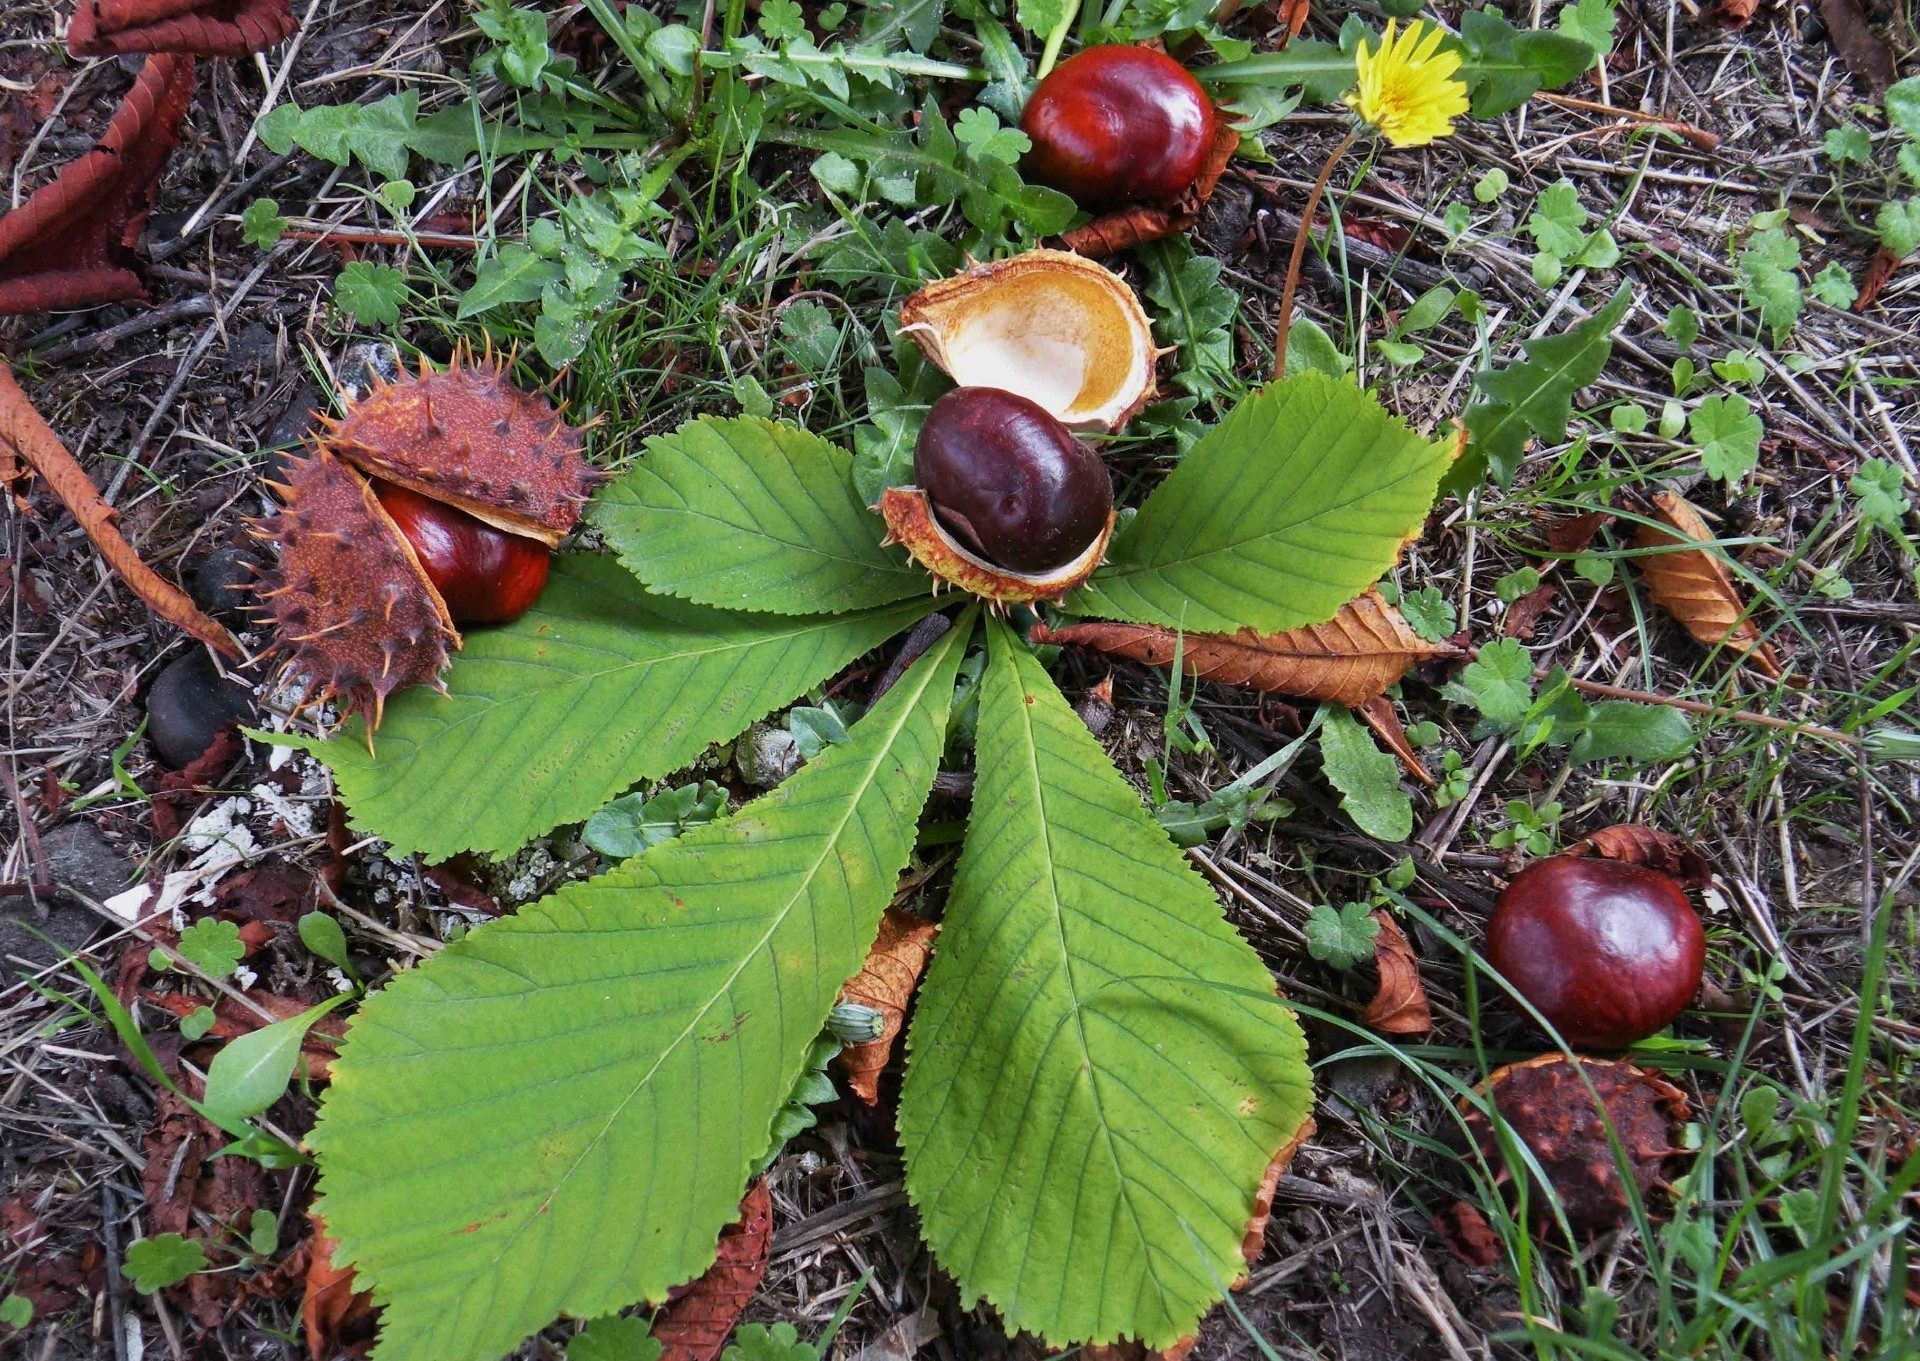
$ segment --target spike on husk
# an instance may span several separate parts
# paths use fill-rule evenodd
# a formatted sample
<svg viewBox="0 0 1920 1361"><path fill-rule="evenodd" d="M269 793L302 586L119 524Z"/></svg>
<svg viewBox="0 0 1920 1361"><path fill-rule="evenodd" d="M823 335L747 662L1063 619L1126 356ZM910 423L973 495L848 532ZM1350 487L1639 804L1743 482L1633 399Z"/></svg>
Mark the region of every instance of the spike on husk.
<svg viewBox="0 0 1920 1361"><path fill-rule="evenodd" d="M255 536L278 546L279 565L261 573L255 583L256 607L275 626L275 648L287 658L285 673L303 684L303 703L332 699L366 716L369 735L378 726L388 694L417 683L436 683L461 640L446 609L411 549L361 474L322 447L286 471L284 507L254 530Z"/></svg>
<svg viewBox="0 0 1920 1361"><path fill-rule="evenodd" d="M888 527L887 544L900 544L936 578L1001 605L1042 600L1058 602L1087 579L1103 559L1116 519L1110 511L1106 525L1091 545L1070 563L1049 572L1031 575L1012 572L987 562L960 545L937 520L924 491L914 487L887 488L877 509Z"/></svg>
<svg viewBox="0 0 1920 1361"><path fill-rule="evenodd" d="M370 393L328 424L327 447L369 475L399 485L463 511L499 529L556 546L579 521L585 501L604 476L583 458L583 430L569 424L545 397L513 387L490 352L480 358L458 353L446 370L435 370L423 361L419 375L394 382L376 381Z"/></svg>
<svg viewBox="0 0 1920 1361"><path fill-rule="evenodd" d="M1100 264L1070 252L1037 248L1006 260L975 265L962 273L924 287L901 306L901 325L931 360L960 385L1001 389L1032 400L1070 428L1082 431L1112 431L1120 428L1153 396L1156 349L1149 320L1137 296L1126 282Z"/></svg>

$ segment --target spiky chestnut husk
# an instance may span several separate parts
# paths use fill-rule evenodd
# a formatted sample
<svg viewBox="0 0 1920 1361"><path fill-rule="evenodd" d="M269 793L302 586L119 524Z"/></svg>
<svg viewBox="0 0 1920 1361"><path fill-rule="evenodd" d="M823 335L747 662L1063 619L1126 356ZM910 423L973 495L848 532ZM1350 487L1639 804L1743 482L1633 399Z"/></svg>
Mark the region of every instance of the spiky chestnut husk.
<svg viewBox="0 0 1920 1361"><path fill-rule="evenodd" d="M1032 575L1015 573L988 563L963 547L937 520L924 491L915 487L887 488L877 509L889 529L886 544L900 544L936 578L1000 605L1044 600L1058 602L1087 579L1103 560L1116 518L1110 511L1105 525L1091 545L1073 561L1050 572Z"/></svg>
<svg viewBox="0 0 1920 1361"><path fill-rule="evenodd" d="M605 476L582 457L583 437L545 398L516 389L490 355L479 359L457 353L446 371L434 370L423 358L419 376L391 383L376 380L373 390L338 419L328 418L327 446L366 473L457 508L504 531L556 546L578 522L588 496Z"/></svg>
<svg viewBox="0 0 1920 1361"><path fill-rule="evenodd" d="M302 681L307 701L337 699L345 711L367 714L369 732L378 726L387 695L418 682L439 685L441 673L461 641L447 610L408 543L378 501L367 480L323 447L290 467L281 486L282 509L253 529L256 536L278 546L279 564L262 573L255 587L257 607L275 627L274 651L285 657L285 673Z"/></svg>
<svg viewBox="0 0 1920 1361"><path fill-rule="evenodd" d="M1625 1223L1629 1208L1619 1166L1593 1098L1574 1063L1557 1052L1498 1069L1476 1090L1489 1095L1505 1121L1541 1164L1563 1207L1570 1227L1581 1236L1592 1237ZM1684 1152L1673 1145L1676 1127L1689 1116L1685 1093L1656 1075L1625 1062L1581 1057L1579 1064L1599 1096L1619 1138L1642 1197L1660 1182L1664 1162ZM1463 1101L1462 1108L1471 1137L1503 1185L1509 1180L1491 1125L1484 1114ZM1550 1222L1537 1192L1532 1200L1541 1223Z"/></svg>

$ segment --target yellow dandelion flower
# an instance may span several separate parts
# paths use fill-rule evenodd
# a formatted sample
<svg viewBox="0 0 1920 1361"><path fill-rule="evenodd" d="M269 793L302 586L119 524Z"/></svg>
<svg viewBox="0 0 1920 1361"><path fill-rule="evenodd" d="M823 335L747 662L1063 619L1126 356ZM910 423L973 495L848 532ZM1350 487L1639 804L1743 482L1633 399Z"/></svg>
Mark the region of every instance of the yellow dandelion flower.
<svg viewBox="0 0 1920 1361"><path fill-rule="evenodd" d="M1458 52L1438 50L1445 33L1440 27L1416 20L1396 39L1397 21L1390 20L1379 41L1371 46L1363 42L1356 52L1357 88L1345 99L1362 120L1397 148L1424 146L1453 132L1453 119L1467 113L1469 105L1465 84L1455 76L1462 62Z"/></svg>

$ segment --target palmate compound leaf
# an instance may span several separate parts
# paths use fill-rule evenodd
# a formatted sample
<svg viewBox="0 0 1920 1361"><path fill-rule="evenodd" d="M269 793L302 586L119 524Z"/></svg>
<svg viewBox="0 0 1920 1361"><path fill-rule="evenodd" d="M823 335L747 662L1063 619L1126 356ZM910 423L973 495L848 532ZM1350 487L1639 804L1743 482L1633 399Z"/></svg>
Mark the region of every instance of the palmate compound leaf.
<svg viewBox="0 0 1920 1361"><path fill-rule="evenodd" d="M1395 562L1405 540L1418 531L1453 451L1450 442L1425 439L1385 411L1369 393L1316 372L1304 372L1249 397L1197 442L1114 543L1106 563L1068 603L1071 613L1215 633L1232 633L1244 627L1270 634L1324 622Z"/></svg>
<svg viewBox="0 0 1920 1361"><path fill-rule="evenodd" d="M729 820L710 824L466 936L376 993L350 1026L312 1142L321 1159L320 1208L341 1252L386 1309L377 1358L490 1361L557 1316L595 1317L665 1293L711 1263L720 1229L738 1215L742 1189L843 982L859 968L909 852L941 752L957 668L972 628L962 624L937 642L839 744Z"/></svg>
<svg viewBox="0 0 1920 1361"><path fill-rule="evenodd" d="M557 555L537 607L510 626L471 631L447 678L449 696L416 686L391 700L371 755L357 721L332 741L278 738L305 747L331 768L354 827L435 861L467 849L504 853L565 822L580 820L627 786L683 767L712 742L725 740L930 611L934 603L922 600L844 615L800 618L726 613L648 593L612 560L588 555Z"/></svg>
<svg viewBox="0 0 1920 1361"><path fill-rule="evenodd" d="M1267 1164L1308 1115L1312 1097L1302 1034L1288 1011L1259 997L1274 990L1262 962L1228 925L1216 899L1150 817L1032 655L997 621L980 698L977 784L971 821L938 946L913 1019L898 1125L907 1157L906 1185L936 1256L969 1300L988 1298L1008 1323L1057 1344L1134 1337L1157 1349L1183 1337L1242 1269L1241 1243Z"/></svg>
<svg viewBox="0 0 1920 1361"><path fill-rule="evenodd" d="M824 439L791 425L754 418L701 418L647 442L647 457L597 496L591 515L625 565L654 591L724 608L792 615L822 614L875 606L928 593L929 580L902 549L879 547L885 530L853 490L851 456Z"/></svg>

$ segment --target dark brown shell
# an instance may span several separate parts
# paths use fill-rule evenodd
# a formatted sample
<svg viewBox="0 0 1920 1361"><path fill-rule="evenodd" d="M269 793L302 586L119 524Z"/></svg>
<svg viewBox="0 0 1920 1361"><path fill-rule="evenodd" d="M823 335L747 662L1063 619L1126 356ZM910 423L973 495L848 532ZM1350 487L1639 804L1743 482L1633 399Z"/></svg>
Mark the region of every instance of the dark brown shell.
<svg viewBox="0 0 1920 1361"><path fill-rule="evenodd" d="M331 425L326 445L364 472L455 507L498 528L555 546L579 522L584 504L603 475L583 458L583 432L569 424L544 397L514 388L491 356L478 360L457 355L447 370L437 372L423 361L419 377L379 384Z"/></svg>
<svg viewBox="0 0 1920 1361"><path fill-rule="evenodd" d="M257 536L277 544L280 562L256 583L257 609L268 617L277 633L273 648L286 658L286 672L301 681L308 700L338 699L344 710L366 714L369 732L379 724L386 696L409 685L438 681L461 637L413 552L362 476L323 448L291 466L282 487L283 508L254 530Z"/></svg>
<svg viewBox="0 0 1920 1361"><path fill-rule="evenodd" d="M1557 1052L1498 1069L1479 1090L1491 1094L1494 1105L1545 1170L1576 1233L1591 1237L1620 1226L1630 1212L1620 1169L1594 1101L1573 1062ZM1578 1061L1604 1104L1643 1196L1659 1182L1665 1161L1682 1152L1673 1146L1677 1128L1688 1116L1688 1104L1683 1091L1657 1076L1625 1062L1583 1058ZM1482 1113L1463 1102L1467 1126L1482 1155L1507 1179L1491 1124Z"/></svg>

